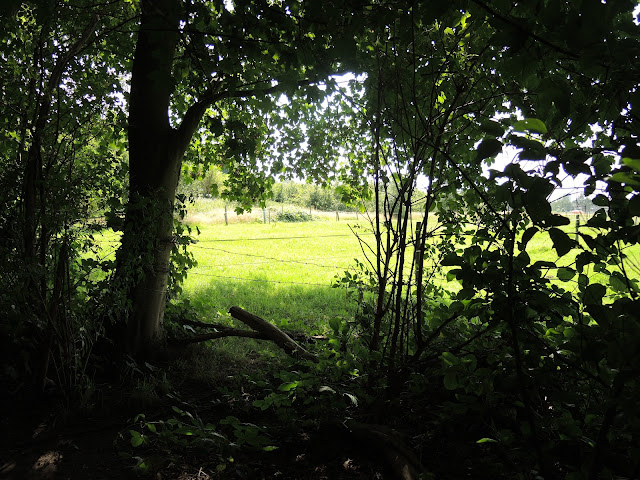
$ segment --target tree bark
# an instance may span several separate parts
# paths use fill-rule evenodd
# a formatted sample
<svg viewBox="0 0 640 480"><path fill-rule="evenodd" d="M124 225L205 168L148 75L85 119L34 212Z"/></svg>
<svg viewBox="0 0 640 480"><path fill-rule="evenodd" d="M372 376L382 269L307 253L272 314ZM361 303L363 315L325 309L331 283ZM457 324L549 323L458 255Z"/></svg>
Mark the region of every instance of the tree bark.
<svg viewBox="0 0 640 480"><path fill-rule="evenodd" d="M126 290L129 307L126 328L117 328L117 343L125 351L134 355L150 355L158 344L163 341L162 326L169 274L170 257L172 246L174 200L183 156L186 148L177 131L170 126L168 111L173 85L172 73L173 59L178 40L179 0L144 0L141 5L142 10L141 23L133 62L129 103L129 171L130 192L116 274L120 287Z"/></svg>

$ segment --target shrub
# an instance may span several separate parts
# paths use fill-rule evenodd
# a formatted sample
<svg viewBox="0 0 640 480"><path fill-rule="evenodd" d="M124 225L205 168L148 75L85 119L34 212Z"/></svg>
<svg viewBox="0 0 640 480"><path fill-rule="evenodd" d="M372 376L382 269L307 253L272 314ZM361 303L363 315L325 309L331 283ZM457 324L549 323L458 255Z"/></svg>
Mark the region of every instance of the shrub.
<svg viewBox="0 0 640 480"><path fill-rule="evenodd" d="M301 211L285 211L281 212L278 212L276 216L276 221L293 223L294 222L298 222L313 221L314 219L312 215L308 213Z"/></svg>

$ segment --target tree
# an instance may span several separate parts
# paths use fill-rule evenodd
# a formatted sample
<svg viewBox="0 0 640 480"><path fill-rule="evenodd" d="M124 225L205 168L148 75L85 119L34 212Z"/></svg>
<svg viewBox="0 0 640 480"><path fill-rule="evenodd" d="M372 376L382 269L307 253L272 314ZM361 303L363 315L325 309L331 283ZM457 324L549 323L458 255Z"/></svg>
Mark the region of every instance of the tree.
<svg viewBox="0 0 640 480"><path fill-rule="evenodd" d="M573 203L569 194L568 194L556 200L551 203L553 211L562 212L568 212L574 209Z"/></svg>
<svg viewBox="0 0 640 480"><path fill-rule="evenodd" d="M170 258L173 245L173 209L182 160L204 116L208 116L214 142L222 124L231 130L221 149L228 157L231 187L251 181L257 152L265 131L260 113L273 106L279 92L292 92L301 85L313 89L312 83L325 77L336 64L337 53L332 44L346 35L352 17L338 15L327 5L311 7L299 1L278 5L262 0L234 2L233 6L195 1L165 0L157 1L143 0L140 5L141 17L131 76L131 91L129 97L129 137L130 191L121 248L118 254L117 286L125 291L130 304L126 330L119 329L117 342L124 342L126 351L148 355L161 339L164 307L166 300ZM273 181L265 179L263 183L253 183L247 195L254 198ZM345 13L356 7L354 3Z"/></svg>
<svg viewBox="0 0 640 480"><path fill-rule="evenodd" d="M433 359L442 358L444 387L459 394L483 397L490 392L480 385L488 378L478 364L494 366L487 351L501 350L499 365L512 375L525 434L535 452L535 468L553 478L559 469L582 469L586 478L598 478L608 455L628 449L624 428L615 430L611 417L626 410L625 401L637 394L639 385L628 376L638 368L635 356L615 353L636 351L638 337L621 333L638 325L627 309L638 302L638 283L629 273L635 264L622 251L639 241L632 217L638 214L636 193L638 142L637 117L633 112L638 80L619 65L638 54L638 28L633 21L634 2L582 2L581 6L540 2L513 5L475 0L453 7L444 2L414 3L410 11L398 9L392 2L376 5L383 20L362 39L361 60L367 73L366 94L359 110L370 133L362 137L371 142L369 163L364 165L380 185L395 184L399 196L381 195L371 224L377 237L359 283L347 276L344 284L360 290L359 338L365 338L375 365L386 368L385 390L390 398L397 398L403 383ZM584 195L593 195L599 181L607 183L606 192L596 196L593 202L601 208L587 224L593 230L581 232L578 244L561 228L569 219L553 213L548 199L566 175L586 175ZM572 419L573 434L544 446L544 440L568 427L551 414L567 401L580 406L581 415L595 415L597 426ZM416 179L421 175L428 186L425 214L437 205L438 221L415 226L410 222ZM527 246L534 236L548 235L559 258L536 261ZM502 171L493 170L488 180L481 174L480 163L490 165L507 144L517 149L516 159ZM561 448L577 448L580 453L560 467L552 461ZM610 460L606 467L633 476L637 468L631 461L617 467ZM460 287L451 291L442 285L443 266L447 278ZM580 445L579 431L595 439L588 448ZM464 409L488 405L469 399L459 404ZM589 278L589 267L605 274L606 281ZM596 344L600 353L594 359L582 346ZM590 404L591 393L609 406ZM564 257L576 248L575 264ZM542 394L549 383L562 386ZM549 269L556 273L556 283L548 278ZM619 164L616 151L628 157ZM492 369L491 383L500 376ZM616 321L622 330L607 327ZM562 396L567 389L576 394Z"/></svg>
<svg viewBox="0 0 640 480"><path fill-rule="evenodd" d="M76 344L69 338L76 328L78 310L73 298L80 279L75 277L76 260L88 243L86 225L90 203L99 188L107 195L116 188L108 174L119 166L121 157L119 125L124 116L112 94L124 69L121 61L105 50L105 37L128 21L122 11L113 5L96 4L92 2L56 3L34 1L15 2L3 16L2 83L1 97L3 102L0 181L3 210L0 216L3 260L2 303L11 313L5 321L8 332L6 353L21 348L19 340L24 334L31 337L31 349L27 352L28 364L20 367L27 376L32 375L40 386L47 376L50 358L55 355L58 360L57 380L73 383L77 380L73 365L82 363L76 356ZM111 35L110 42L123 41L116 35Z"/></svg>

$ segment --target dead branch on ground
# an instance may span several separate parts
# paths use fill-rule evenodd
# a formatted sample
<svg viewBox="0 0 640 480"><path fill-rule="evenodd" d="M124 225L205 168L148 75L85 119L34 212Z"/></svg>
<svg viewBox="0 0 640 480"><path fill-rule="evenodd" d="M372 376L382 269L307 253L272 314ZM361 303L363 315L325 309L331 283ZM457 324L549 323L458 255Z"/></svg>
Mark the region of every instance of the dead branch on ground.
<svg viewBox="0 0 640 480"><path fill-rule="evenodd" d="M231 336L272 341L289 355L295 358L310 360L316 362L318 361L317 357L306 350L289 335L268 321L239 307L233 306L229 311L231 316L249 326L253 330L240 329L217 324L202 322L186 319L178 319L177 321L182 324L214 331L200 334L181 339L175 339L174 343L183 345ZM320 339L324 337L316 336L311 339Z"/></svg>

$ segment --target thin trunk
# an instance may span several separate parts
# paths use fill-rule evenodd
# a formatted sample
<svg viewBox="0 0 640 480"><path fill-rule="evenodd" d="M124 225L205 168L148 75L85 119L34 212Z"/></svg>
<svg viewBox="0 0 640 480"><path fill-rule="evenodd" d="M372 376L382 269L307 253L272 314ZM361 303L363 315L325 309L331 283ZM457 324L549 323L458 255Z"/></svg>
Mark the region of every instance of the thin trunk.
<svg viewBox="0 0 640 480"><path fill-rule="evenodd" d="M394 372L396 356L398 345L398 337L401 329L402 311L402 300L404 280L404 259L406 244L406 225L402 226L405 215L404 206L404 201L400 201L398 207L398 217L396 231L398 238L397 247L398 249L396 271L396 276L394 288L395 292L394 321L392 329L392 333L389 360L389 373L390 379ZM399 192L399 195L403 195L403 192Z"/></svg>
<svg viewBox="0 0 640 480"><path fill-rule="evenodd" d="M383 263L382 233L380 222L380 188L381 168L380 153L381 149L380 138L380 131L381 113L380 109L382 92L382 86L380 77L378 76L377 102L378 110L374 135L375 147L375 172L374 186L375 208L375 222L374 231L376 238L376 259L377 291L372 340L370 346L370 351L377 351L379 348L382 320L386 312L385 303L385 294L387 286L386 282L389 262L389 237L387 231L387 249L384 253L385 258Z"/></svg>

